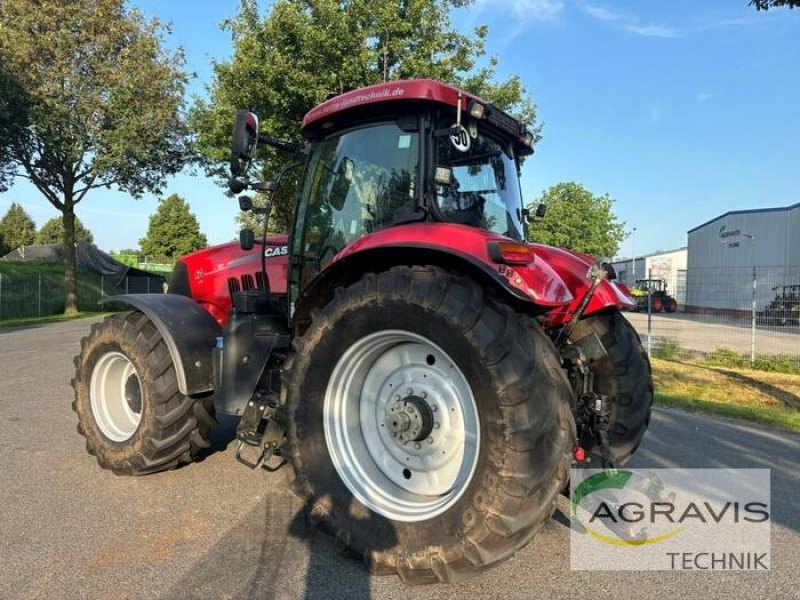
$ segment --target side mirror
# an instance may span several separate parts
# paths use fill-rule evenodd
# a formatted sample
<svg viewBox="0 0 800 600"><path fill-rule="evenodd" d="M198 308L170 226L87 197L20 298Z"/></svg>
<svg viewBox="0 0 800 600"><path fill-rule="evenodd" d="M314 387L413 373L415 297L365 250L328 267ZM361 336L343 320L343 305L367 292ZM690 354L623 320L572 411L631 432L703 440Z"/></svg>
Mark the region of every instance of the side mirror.
<svg viewBox="0 0 800 600"><path fill-rule="evenodd" d="M246 212L252 210L253 206L252 198L249 196L243 195L238 197L239 206L241 211Z"/></svg>
<svg viewBox="0 0 800 600"><path fill-rule="evenodd" d="M536 209L535 214L535 218L539 219L543 219L546 215L547 207L545 204L539 204Z"/></svg>
<svg viewBox="0 0 800 600"><path fill-rule="evenodd" d="M255 243L255 239L253 230L249 229L242 229L240 232L240 247L242 250L249 251L254 247Z"/></svg>
<svg viewBox="0 0 800 600"><path fill-rule="evenodd" d="M258 138L258 117L253 113L246 110L237 111L232 132L232 142L230 158L230 170L233 178L245 175L250 164L255 156Z"/></svg>

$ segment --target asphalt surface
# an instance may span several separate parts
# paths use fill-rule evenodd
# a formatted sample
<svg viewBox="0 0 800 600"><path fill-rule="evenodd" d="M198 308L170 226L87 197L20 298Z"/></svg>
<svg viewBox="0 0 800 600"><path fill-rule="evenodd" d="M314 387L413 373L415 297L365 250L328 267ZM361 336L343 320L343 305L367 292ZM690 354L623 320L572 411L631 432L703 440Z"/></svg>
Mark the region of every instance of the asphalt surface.
<svg viewBox="0 0 800 600"><path fill-rule="evenodd" d="M652 315L650 326L654 347L666 340L677 342L682 348L698 352L707 353L719 348L731 349L749 355L754 342L756 354L777 354L800 355L800 328L793 326L782 327L757 325L754 331L748 320L702 315L678 313L666 314L662 313ZM648 332L648 314L628 312L624 315L635 327L640 334L642 341L646 343Z"/></svg>
<svg viewBox="0 0 800 600"><path fill-rule="evenodd" d="M396 577L371 577L356 563L339 555L329 537L308 527L301 504L287 491L287 468L275 473L253 472L235 462L233 445L228 443L234 423L227 421L216 441L217 451L198 464L143 478L120 478L99 468L75 430L76 418L70 409L72 358L89 323L81 321L0 332L0 599L164 599L401 598L405 600L420 598L722 598L800 598L800 570L797 559L800 537L800 436L713 420L673 410L657 410L644 443L631 467L769 467L772 471L772 571L755 573L661 572L570 572L567 524L559 513L525 549L499 567L456 585L407 587ZM567 514L566 500L562 498L561 509Z"/></svg>

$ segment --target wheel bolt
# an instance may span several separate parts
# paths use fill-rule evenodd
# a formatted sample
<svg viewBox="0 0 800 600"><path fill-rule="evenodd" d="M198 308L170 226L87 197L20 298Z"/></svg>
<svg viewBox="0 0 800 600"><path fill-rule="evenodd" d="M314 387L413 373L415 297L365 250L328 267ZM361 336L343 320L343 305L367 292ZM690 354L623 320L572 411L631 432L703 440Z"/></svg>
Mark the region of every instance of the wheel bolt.
<svg viewBox="0 0 800 600"><path fill-rule="evenodd" d="M434 439L432 437L428 437L427 440L427 441L429 444L433 444L434 443Z"/></svg>
<svg viewBox="0 0 800 600"><path fill-rule="evenodd" d="M416 443L415 444L415 449L419 450L421 448L421 444L418 442Z"/></svg>
<svg viewBox="0 0 800 600"><path fill-rule="evenodd" d="M400 395L396 395L395 400L399 402L401 400L401 396Z"/></svg>
<svg viewBox="0 0 800 600"><path fill-rule="evenodd" d="M435 405L431 405L431 408L432 412L436 412L438 411L438 407L434 404Z"/></svg>
<svg viewBox="0 0 800 600"><path fill-rule="evenodd" d="M427 394L426 392L422 392L421 395L422 398L425 399L427 398Z"/></svg>
<svg viewBox="0 0 800 600"><path fill-rule="evenodd" d="M438 429L440 428L440 424L437 422L436 421L433 425L434 429Z"/></svg>
<svg viewBox="0 0 800 600"><path fill-rule="evenodd" d="M411 395L413 394L413 390L410 388L408 388L407 391L407 395Z"/></svg>

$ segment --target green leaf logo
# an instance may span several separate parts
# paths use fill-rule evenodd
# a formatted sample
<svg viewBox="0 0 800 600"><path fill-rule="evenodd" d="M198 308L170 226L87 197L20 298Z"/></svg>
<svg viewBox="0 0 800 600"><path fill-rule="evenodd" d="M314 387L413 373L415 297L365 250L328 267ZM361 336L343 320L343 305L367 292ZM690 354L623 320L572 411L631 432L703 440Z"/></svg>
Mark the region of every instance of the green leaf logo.
<svg viewBox="0 0 800 600"><path fill-rule="evenodd" d="M632 539L623 537L617 533L613 536L607 535L589 527L580 521L577 515L577 509L581 501L592 493L607 489L623 489L631 482L631 489L637 489L645 493L651 487L650 482L639 474L635 474L631 471L610 469L593 475L584 480L572 491L570 500L572 517L588 534L604 543L621 546L641 546L659 543L681 532L683 528L678 528L657 536Z"/></svg>

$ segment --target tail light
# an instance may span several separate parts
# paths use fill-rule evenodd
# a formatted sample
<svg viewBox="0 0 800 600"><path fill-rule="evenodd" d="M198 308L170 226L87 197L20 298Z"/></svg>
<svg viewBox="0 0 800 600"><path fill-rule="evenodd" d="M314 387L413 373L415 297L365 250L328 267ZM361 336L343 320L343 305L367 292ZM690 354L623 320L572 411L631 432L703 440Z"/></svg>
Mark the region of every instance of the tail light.
<svg viewBox="0 0 800 600"><path fill-rule="evenodd" d="M488 244L488 252L489 256L495 263L502 264L528 264L534 261L535 257L534 249L527 244L518 242L495 241Z"/></svg>

